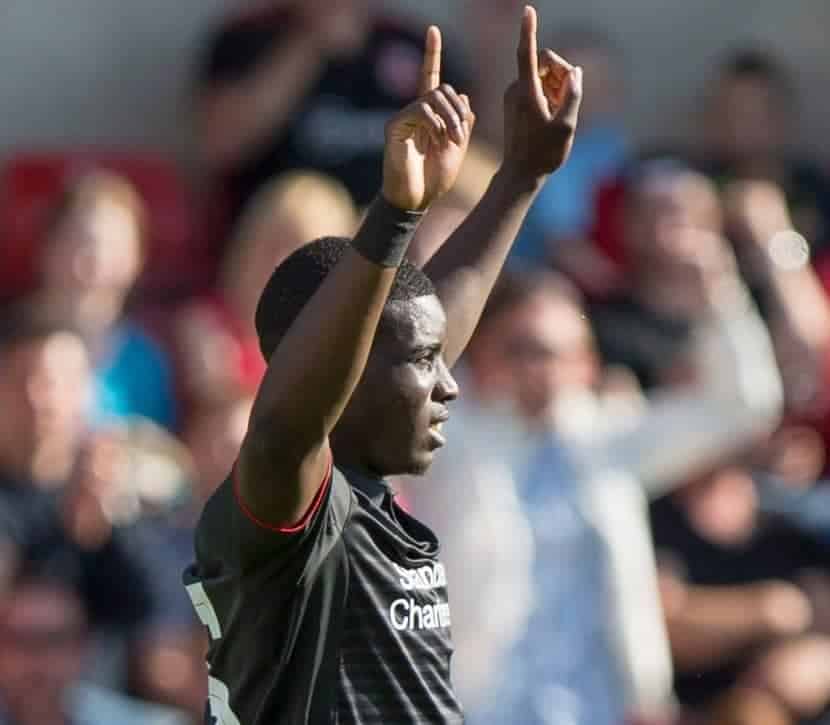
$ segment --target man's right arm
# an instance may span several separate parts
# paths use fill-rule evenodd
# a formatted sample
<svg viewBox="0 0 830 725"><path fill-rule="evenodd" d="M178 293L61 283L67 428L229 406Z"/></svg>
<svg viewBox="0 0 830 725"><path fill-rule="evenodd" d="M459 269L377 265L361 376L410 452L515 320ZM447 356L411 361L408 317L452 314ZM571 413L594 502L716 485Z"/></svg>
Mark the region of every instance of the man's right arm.
<svg viewBox="0 0 830 725"><path fill-rule="evenodd" d="M437 87L440 58L440 34L435 27L428 32L422 89L426 94L394 117L387 127L382 196L373 205L351 246L298 316L273 353L254 407L249 432L243 445L236 474L238 490L244 505L257 519L279 529L295 525L309 509L332 463L328 438L348 402L364 370L380 317L395 277L396 268L404 256L421 211L453 185L469 141L470 126L458 120L472 113L468 109L454 108L449 98Z"/></svg>

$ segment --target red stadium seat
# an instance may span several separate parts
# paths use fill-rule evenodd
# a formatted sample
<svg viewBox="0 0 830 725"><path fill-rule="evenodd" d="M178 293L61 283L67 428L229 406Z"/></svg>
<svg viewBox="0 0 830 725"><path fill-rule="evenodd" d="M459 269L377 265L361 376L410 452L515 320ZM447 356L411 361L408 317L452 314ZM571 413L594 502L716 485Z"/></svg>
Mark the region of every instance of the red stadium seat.
<svg viewBox="0 0 830 725"><path fill-rule="evenodd" d="M82 150L66 151L36 151L15 154L0 169L0 251L3 263L0 267L0 293L5 298L27 292L33 286L38 241L47 212L68 180L93 168L104 168L122 174L135 185L147 205L149 220L149 247L148 264L141 284L145 289L171 292L198 279L203 267L203 254L199 255L196 243L199 238L190 191L174 162L158 153Z"/></svg>

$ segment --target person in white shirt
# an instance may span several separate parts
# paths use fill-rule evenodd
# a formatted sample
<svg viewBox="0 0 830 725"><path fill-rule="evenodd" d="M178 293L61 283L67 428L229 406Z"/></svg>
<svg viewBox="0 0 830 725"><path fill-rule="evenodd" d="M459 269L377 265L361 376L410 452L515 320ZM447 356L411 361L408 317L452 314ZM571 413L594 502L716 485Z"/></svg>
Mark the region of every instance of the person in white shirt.
<svg viewBox="0 0 830 725"><path fill-rule="evenodd" d="M454 584L451 596L457 650L455 676L474 725L514 721L535 725L582 723L616 725L628 713L655 713L671 706L671 659L658 596L655 561L647 520L647 501L685 480L691 474L733 454L774 427L781 411L781 386L770 340L723 244L707 237L700 244L724 252L696 278L708 309L683 358L695 379L688 387L663 390L647 400L637 395L623 372L603 371L578 294L564 281L544 272L507 271L496 288L467 357L463 375L472 394L459 401L459 413L446 431L460 439L456 455L441 462L431 474L455 485L418 487L411 501L413 508L445 536L444 558ZM489 567L469 567L472 559L489 560Z"/></svg>

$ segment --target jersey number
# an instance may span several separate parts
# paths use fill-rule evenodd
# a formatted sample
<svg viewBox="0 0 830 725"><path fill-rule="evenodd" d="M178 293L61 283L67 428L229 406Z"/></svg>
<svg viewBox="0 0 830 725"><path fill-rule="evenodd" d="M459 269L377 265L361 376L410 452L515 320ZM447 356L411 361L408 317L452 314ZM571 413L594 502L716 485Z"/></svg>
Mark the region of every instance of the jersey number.
<svg viewBox="0 0 830 725"><path fill-rule="evenodd" d="M240 725L240 722L230 707L228 686L222 681L210 675L208 679L209 692L208 697L208 717L207 722L211 725ZM199 619L208 628L211 639L216 640L221 638L222 633L216 612L201 583L195 583L186 586L187 591Z"/></svg>

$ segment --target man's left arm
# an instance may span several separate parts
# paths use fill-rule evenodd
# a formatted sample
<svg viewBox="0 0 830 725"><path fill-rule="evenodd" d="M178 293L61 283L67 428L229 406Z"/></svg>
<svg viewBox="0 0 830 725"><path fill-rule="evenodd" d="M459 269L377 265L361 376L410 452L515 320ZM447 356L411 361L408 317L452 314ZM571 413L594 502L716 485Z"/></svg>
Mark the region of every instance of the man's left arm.
<svg viewBox="0 0 830 725"><path fill-rule="evenodd" d="M486 302L533 200L548 175L557 170L566 161L573 142L582 91L582 73L550 50L537 51L537 16L534 9L527 8L523 16L517 57L519 77L510 87L505 96L506 131L504 159L481 200L466 219L424 266L436 285L448 318L448 340L445 358L450 366L461 356L474 331Z"/></svg>

